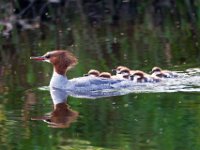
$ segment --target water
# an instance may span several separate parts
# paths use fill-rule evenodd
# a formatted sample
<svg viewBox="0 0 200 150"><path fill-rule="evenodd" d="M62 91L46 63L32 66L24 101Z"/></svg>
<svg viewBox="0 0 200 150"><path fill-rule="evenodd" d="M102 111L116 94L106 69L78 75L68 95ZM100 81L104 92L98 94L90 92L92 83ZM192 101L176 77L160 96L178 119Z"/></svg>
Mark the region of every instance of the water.
<svg viewBox="0 0 200 150"><path fill-rule="evenodd" d="M198 2L185 8L181 3L177 2L177 7L173 8L174 15L172 19L166 14L166 20L162 20L162 15L156 14L157 18L153 18L151 7L146 8L145 5L138 5L136 12L131 12L135 15L126 16L116 24L110 23L112 18L109 14L102 23L97 21L92 26L87 20L87 15L79 12L81 8L79 4L79 9L72 7L66 9L69 13L65 16L67 19L50 22L43 22L38 28L24 29L16 30L15 25L11 36L0 37L0 149L15 149L19 150L36 149L73 149L138 150L142 149L171 150L177 149L186 150L196 150L200 149L200 136L199 132L200 124L200 97L199 92L200 86L199 39L199 24L198 20L192 20L200 14L189 15L189 19L193 15L190 22L186 13L190 14L193 10L197 13L197 9L192 9L194 5L198 7ZM82 76L91 68L109 72L118 65L124 65L134 69L138 69L149 72L153 66L159 66L165 69L176 71L180 71L181 77L173 79L167 79L159 83L151 84L139 84L117 91L106 91L104 93L96 93L92 99L84 96L89 93L69 93L72 95L67 97L67 102L70 108L70 112L75 115L68 119L68 123L65 127L59 128L44 121L53 111L52 101L47 87L52 74L52 66L47 63L40 63L29 60L30 56L34 56L41 55L53 49L69 49L78 57L79 61L78 65L67 73L69 79ZM164 7L166 12L171 7L167 4L161 5L159 7ZM130 16L135 16L134 24L129 22ZM157 24L160 20L160 24L154 25L154 19ZM104 96L97 97L99 94L103 94ZM0 24L0 30L4 29Z"/></svg>
<svg viewBox="0 0 200 150"><path fill-rule="evenodd" d="M76 98L69 96L67 101L73 111L78 113L78 116L65 128L58 129L51 126L47 123L42 121L37 121L30 119L35 117L46 116L52 111L52 101L48 90L44 89L43 85L48 85L52 70L50 65L46 63L41 63L29 62L29 56L23 60L15 62L11 61L11 64L2 66L1 93L0 100L1 98L1 114L0 118L1 136L1 149L44 149L44 147L47 149L168 149L199 149L199 143L198 141L199 137L198 131L200 126L199 121L199 102L200 98L199 93L199 69L182 69L184 72L184 76L176 79L167 79L161 83L149 84L142 84L127 90L120 96L109 97L105 98L89 99ZM81 75L76 71L79 69L75 68L70 73L71 77ZM87 71L87 68L84 68L83 73ZM79 68L83 64L79 64Z"/></svg>

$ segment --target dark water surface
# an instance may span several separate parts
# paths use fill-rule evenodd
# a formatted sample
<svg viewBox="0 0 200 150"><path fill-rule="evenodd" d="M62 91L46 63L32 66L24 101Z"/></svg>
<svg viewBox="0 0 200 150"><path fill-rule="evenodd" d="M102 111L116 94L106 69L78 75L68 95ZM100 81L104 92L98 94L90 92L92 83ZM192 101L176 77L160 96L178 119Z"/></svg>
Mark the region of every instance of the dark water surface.
<svg viewBox="0 0 200 150"><path fill-rule="evenodd" d="M195 32L191 31L190 24L181 24L179 29L168 22L162 27L155 26L149 21L147 16L143 24L137 24L131 25L123 22L117 26L113 25L102 24L95 27L88 25L83 15L79 18L74 18L73 22L63 21L51 24L45 23L38 28L33 30L14 30L11 37L1 37L0 42L1 45L0 50L0 149L15 149L20 150L35 149L39 150L50 149L90 149L147 150L196 150L200 149L200 98L199 89L200 81L197 73L192 90L179 87L179 90L163 91L134 92L126 95L105 98L93 99L69 97L67 101L72 110L80 115L74 121L69 123L68 128L52 128L45 122L32 120L30 118L47 115L53 111L52 101L48 90L41 90L41 87L48 85L52 72L52 66L47 63L40 63L29 60L30 56L40 55L48 51L55 49L69 49L79 58L79 64L66 75L70 78L79 77L92 68L104 71L109 71L118 65L124 65L135 69L139 69L149 72L153 66L160 66L164 68L173 70L184 71L189 68L198 68L194 71L198 72L200 54L199 47L199 30L197 27ZM190 73L195 70L189 70ZM178 83L183 84L180 80Z"/></svg>

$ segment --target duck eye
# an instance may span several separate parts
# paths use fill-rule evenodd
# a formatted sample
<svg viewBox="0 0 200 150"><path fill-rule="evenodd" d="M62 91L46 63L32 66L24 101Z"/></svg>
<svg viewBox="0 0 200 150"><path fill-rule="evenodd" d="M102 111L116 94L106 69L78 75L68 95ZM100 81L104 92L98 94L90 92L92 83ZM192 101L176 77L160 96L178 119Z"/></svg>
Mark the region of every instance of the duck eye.
<svg viewBox="0 0 200 150"><path fill-rule="evenodd" d="M132 81L134 79L134 75L131 75L130 78Z"/></svg>
<svg viewBox="0 0 200 150"><path fill-rule="evenodd" d="M50 58L50 54L49 54L44 57L48 59Z"/></svg>

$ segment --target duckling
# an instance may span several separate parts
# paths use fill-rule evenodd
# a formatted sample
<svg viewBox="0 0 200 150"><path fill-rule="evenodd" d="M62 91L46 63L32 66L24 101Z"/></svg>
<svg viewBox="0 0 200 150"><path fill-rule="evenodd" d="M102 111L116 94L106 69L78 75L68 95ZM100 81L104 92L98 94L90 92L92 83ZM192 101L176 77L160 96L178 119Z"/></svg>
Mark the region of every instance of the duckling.
<svg viewBox="0 0 200 150"><path fill-rule="evenodd" d="M156 77L154 77L142 71L138 70L137 70L135 71L134 72L134 73L130 75L130 80L131 80L138 83L151 82L159 82L162 80L160 78Z"/></svg>
<svg viewBox="0 0 200 150"><path fill-rule="evenodd" d="M174 72L167 70L163 70L159 67L153 67L151 72L153 76L156 76L162 78L171 78L179 76Z"/></svg>
<svg viewBox="0 0 200 150"><path fill-rule="evenodd" d="M100 73L98 70L92 69L90 70L89 70L87 74L84 74L84 76L90 76L97 77L101 74Z"/></svg>
<svg viewBox="0 0 200 150"><path fill-rule="evenodd" d="M127 79L129 78L130 74L134 72L135 71L128 69L130 68L122 68L116 75L117 77Z"/></svg>
<svg viewBox="0 0 200 150"><path fill-rule="evenodd" d="M124 66L119 66L117 67L115 68L117 69L112 69L112 72L116 75L123 69L129 69L130 70L128 67Z"/></svg>
<svg viewBox="0 0 200 150"><path fill-rule="evenodd" d="M99 76L99 77L106 78L111 78L112 77L110 73L108 72L101 72Z"/></svg>

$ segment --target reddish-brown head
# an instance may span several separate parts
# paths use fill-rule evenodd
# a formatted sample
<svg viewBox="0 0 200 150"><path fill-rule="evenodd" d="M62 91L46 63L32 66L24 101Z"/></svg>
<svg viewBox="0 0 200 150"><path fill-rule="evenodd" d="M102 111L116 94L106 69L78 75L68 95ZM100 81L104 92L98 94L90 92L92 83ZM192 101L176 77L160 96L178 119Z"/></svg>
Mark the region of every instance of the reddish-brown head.
<svg viewBox="0 0 200 150"><path fill-rule="evenodd" d="M142 80L140 79L144 78L144 72L139 70L135 70L130 76L130 80Z"/></svg>
<svg viewBox="0 0 200 150"><path fill-rule="evenodd" d="M121 71L123 69L131 70L127 67L125 66L118 66L116 69L116 70Z"/></svg>
<svg viewBox="0 0 200 150"><path fill-rule="evenodd" d="M87 74L83 75L85 76L89 76L91 75L97 77L98 77L100 73L98 70L92 69L90 70L89 70Z"/></svg>
<svg viewBox="0 0 200 150"><path fill-rule="evenodd" d="M102 72L99 76L99 77L106 78L111 78L111 74L108 72Z"/></svg>
<svg viewBox="0 0 200 150"><path fill-rule="evenodd" d="M142 71L136 70L138 71L134 71L136 72L132 75L137 76L138 76L142 78L144 77L144 72Z"/></svg>
<svg viewBox="0 0 200 150"><path fill-rule="evenodd" d="M120 66L116 67L116 69L112 69L112 71L114 74L118 74L121 70L125 69L130 70L128 67L124 66Z"/></svg>
<svg viewBox="0 0 200 150"><path fill-rule="evenodd" d="M46 61L52 63L56 72L60 74L65 74L66 71L73 67L77 64L77 59L71 52L64 50L56 50L54 51L48 52L42 56L35 57L31 57L29 58L34 60L41 61Z"/></svg>
<svg viewBox="0 0 200 150"><path fill-rule="evenodd" d="M122 68L119 72L119 74L128 74L129 75L131 70L127 68Z"/></svg>
<svg viewBox="0 0 200 150"><path fill-rule="evenodd" d="M159 67L153 67L151 73L157 72L161 72L163 70Z"/></svg>

